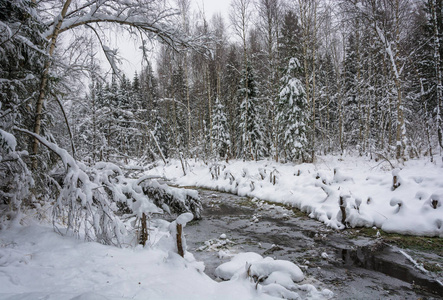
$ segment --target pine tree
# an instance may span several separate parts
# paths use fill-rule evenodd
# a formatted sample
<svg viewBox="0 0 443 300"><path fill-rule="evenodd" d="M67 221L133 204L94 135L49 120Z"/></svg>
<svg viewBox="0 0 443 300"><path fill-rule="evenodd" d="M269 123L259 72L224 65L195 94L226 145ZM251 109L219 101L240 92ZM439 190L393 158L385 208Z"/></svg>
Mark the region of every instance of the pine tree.
<svg viewBox="0 0 443 300"><path fill-rule="evenodd" d="M300 63L295 57L289 61L285 76L282 79L282 87L279 96L279 110L278 117L280 128L279 138L281 150L287 160L293 161L296 160L309 161L308 142L307 135L309 120L309 112L308 105L302 81L298 78L301 74L300 69Z"/></svg>

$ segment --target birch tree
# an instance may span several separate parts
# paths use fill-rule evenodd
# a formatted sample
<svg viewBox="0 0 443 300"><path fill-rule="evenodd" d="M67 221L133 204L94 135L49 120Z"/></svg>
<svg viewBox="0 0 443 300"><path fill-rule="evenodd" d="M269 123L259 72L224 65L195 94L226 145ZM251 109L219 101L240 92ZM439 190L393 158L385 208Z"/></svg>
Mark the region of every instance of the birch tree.
<svg viewBox="0 0 443 300"><path fill-rule="evenodd" d="M37 3L46 21L47 30L42 34L48 42L46 53L49 58L44 65L35 110L34 133L39 135L41 130L41 123L43 112L43 105L47 96L47 88L49 76L59 38L65 32L80 29L93 32L102 47L103 52L114 71L118 74L116 57L117 51L104 44L102 25L116 26L138 35L141 40L158 40L173 47L188 46L195 45L183 35L173 23L172 17L178 13L161 2L151 0L141 2L117 1L119 0L96 1L91 0L84 2L68 0L63 1L61 7L56 0L48 0ZM38 139L34 139L33 148L34 153L38 153ZM47 7L54 7L48 11Z"/></svg>

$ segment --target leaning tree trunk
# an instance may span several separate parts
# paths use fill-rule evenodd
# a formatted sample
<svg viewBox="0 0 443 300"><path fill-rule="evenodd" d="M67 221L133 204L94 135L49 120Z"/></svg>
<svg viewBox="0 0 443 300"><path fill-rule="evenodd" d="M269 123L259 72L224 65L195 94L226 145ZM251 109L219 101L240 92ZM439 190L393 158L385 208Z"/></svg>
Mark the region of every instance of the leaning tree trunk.
<svg viewBox="0 0 443 300"><path fill-rule="evenodd" d="M34 134L40 135L42 114L43 106L46 94L45 92L47 88L49 71L51 66L52 59L54 52L57 40L63 20L71 3L71 0L67 0L64 4L57 24L55 25L54 30L50 38L49 56L45 64L40 85L38 98L37 98L35 114L34 129ZM38 139L34 138L33 145L33 152L35 156L38 152L39 143ZM36 168L37 166L37 159L33 159L33 167Z"/></svg>

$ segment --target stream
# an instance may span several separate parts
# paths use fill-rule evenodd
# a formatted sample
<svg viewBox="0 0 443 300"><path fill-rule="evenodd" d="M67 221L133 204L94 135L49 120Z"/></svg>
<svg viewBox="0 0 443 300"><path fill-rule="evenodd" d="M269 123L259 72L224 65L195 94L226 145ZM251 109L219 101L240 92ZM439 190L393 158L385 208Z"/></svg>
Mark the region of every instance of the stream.
<svg viewBox="0 0 443 300"><path fill-rule="evenodd" d="M366 237L358 234L358 230L336 231L315 220L308 218L305 214L261 201L237 196L230 194L200 189L198 189L204 207L203 219L189 223L185 229L188 248L194 255L196 259L205 263L206 267L205 273L215 279L214 271L217 266L230 260L229 256L241 252L256 252L263 256L292 261L302 269L306 277L305 281L321 289L326 288L332 291L335 299L443 299L442 271L433 273L420 270L420 265L416 266L410 258L430 261L443 268L443 257L431 252L403 249L388 244L378 237Z"/></svg>

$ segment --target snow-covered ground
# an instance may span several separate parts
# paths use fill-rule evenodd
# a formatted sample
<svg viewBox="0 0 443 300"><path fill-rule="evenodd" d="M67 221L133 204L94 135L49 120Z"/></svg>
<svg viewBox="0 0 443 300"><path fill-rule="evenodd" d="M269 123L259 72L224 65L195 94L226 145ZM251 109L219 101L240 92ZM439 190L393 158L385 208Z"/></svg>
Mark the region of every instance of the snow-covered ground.
<svg viewBox="0 0 443 300"><path fill-rule="evenodd" d="M364 157L351 157L324 156L318 158L316 164L282 164L271 161L245 162L239 160L209 164L188 160L188 173L184 177L180 162L173 162L167 165L160 165L150 170L149 174L163 176L182 186L197 186L285 204L296 207L329 226L338 229L343 228L342 211L346 213L345 223L352 227L362 226L371 227L375 226L389 232L407 234L443 237L443 165L441 161L432 163L425 159L407 161L403 164L381 160L377 161ZM394 174L397 178L396 188L392 187ZM396 164L394 170L390 164Z"/></svg>
<svg viewBox="0 0 443 300"><path fill-rule="evenodd" d="M217 275L228 281L216 282L203 273L204 263L195 261L192 253L186 252L184 259L178 255L174 245L175 222L158 221L150 234L149 246L135 246L133 241L120 248L79 240L72 237L58 235L51 225L38 224L29 213L20 223L9 221L0 232L0 299L225 299L278 299L282 297L291 298L328 299L333 295L328 289L320 290L304 280L304 273L292 262L263 257L255 253L240 253L217 269ZM199 186L291 205L334 228L343 228L340 201L347 216L346 223L350 226L376 226L386 231L443 237L443 167L441 162L431 163L425 160L411 160L393 171L389 163L382 161L377 162L364 158L342 158L332 157L320 157L316 164L280 164L268 161L250 162L235 161L209 165L200 162L188 161L188 175L184 176L181 165L177 162L151 168L145 175L160 175L184 186ZM186 213L175 221L184 225L190 219ZM393 175L397 175L399 186L393 189Z"/></svg>
<svg viewBox="0 0 443 300"><path fill-rule="evenodd" d="M231 280L220 282L214 281L203 272L205 264L196 261L191 253L186 252L184 259L174 251L173 236L167 232L175 222L159 221L151 239L154 245L121 248L106 246L93 242L85 242L71 237L61 236L54 231L52 226L46 226L27 218L19 224L10 223L8 228L0 231L0 299L28 300L41 299L54 300L67 299L74 300L127 299L243 299L281 299L282 295L289 299L299 299L296 290L302 291L305 299L328 299L333 295L328 289L318 290L311 284L296 284L292 281L301 281L304 277L301 270L291 262L264 258L257 254L251 253L233 259L229 272L223 264L220 269L226 278ZM266 283L257 284L253 278L268 278ZM190 218L178 217L177 223L186 223ZM248 261L249 273L244 267Z"/></svg>

